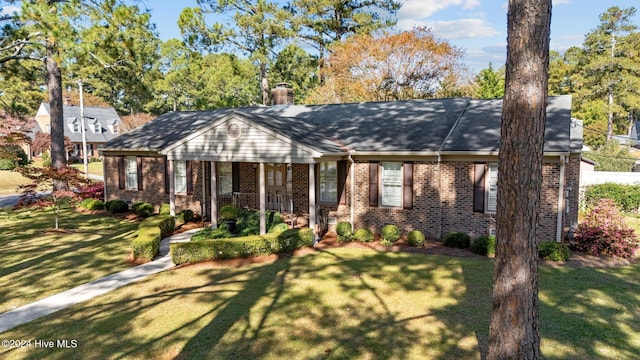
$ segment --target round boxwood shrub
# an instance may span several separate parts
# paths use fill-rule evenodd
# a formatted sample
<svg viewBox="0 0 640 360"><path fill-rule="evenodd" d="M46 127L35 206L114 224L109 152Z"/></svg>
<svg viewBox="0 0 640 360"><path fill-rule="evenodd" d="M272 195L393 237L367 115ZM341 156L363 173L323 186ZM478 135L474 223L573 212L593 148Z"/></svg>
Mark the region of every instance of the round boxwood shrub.
<svg viewBox="0 0 640 360"><path fill-rule="evenodd" d="M552 261L560 262L564 262L568 260L570 255L570 251L567 245L563 243L551 240L542 242L538 245L538 252L541 259Z"/></svg>
<svg viewBox="0 0 640 360"><path fill-rule="evenodd" d="M81 204L82 207L89 210L103 210L104 208L104 203L100 200L99 199L87 198L82 201Z"/></svg>
<svg viewBox="0 0 640 360"><path fill-rule="evenodd" d="M471 251L477 254L488 256L495 256L495 236L484 235L475 239L471 245Z"/></svg>
<svg viewBox="0 0 640 360"><path fill-rule="evenodd" d="M369 229L365 228L359 228L354 234L354 239L361 242L371 242L374 240L374 236L372 232Z"/></svg>
<svg viewBox="0 0 640 360"><path fill-rule="evenodd" d="M148 203L142 202L137 202L132 205L132 212L141 217L149 217L153 215L154 213L154 209L152 205Z"/></svg>
<svg viewBox="0 0 640 360"><path fill-rule="evenodd" d="M160 215L169 215L171 211L170 208L170 204L164 203L160 205L159 212Z"/></svg>
<svg viewBox="0 0 640 360"><path fill-rule="evenodd" d="M352 235L352 226L350 222L339 222L336 226L336 232L339 236L348 237Z"/></svg>
<svg viewBox="0 0 640 360"><path fill-rule="evenodd" d="M110 211L112 213L123 213L128 211L129 210L128 205L125 201L121 200L109 200L111 201L107 201L104 205L106 210Z"/></svg>
<svg viewBox="0 0 640 360"><path fill-rule="evenodd" d="M467 249L470 245L470 236L463 232L451 232L446 235L444 242L444 246L455 248Z"/></svg>
<svg viewBox="0 0 640 360"><path fill-rule="evenodd" d="M195 215L193 211L189 209L186 209L181 212L182 213L182 217L184 221L184 223L188 223L193 221L195 219Z"/></svg>
<svg viewBox="0 0 640 360"><path fill-rule="evenodd" d="M225 205L220 208L220 211L219 216L221 220L230 220L237 219L238 217L239 209L232 205Z"/></svg>
<svg viewBox="0 0 640 360"><path fill-rule="evenodd" d="M411 230L407 235L407 241L408 245L413 246L423 246L425 241L425 237L423 233L419 230Z"/></svg>
<svg viewBox="0 0 640 360"><path fill-rule="evenodd" d="M383 227L381 231L381 236L383 240L387 240L393 242L397 241L400 237L400 233L398 228L396 225L392 224L388 224L384 226Z"/></svg>

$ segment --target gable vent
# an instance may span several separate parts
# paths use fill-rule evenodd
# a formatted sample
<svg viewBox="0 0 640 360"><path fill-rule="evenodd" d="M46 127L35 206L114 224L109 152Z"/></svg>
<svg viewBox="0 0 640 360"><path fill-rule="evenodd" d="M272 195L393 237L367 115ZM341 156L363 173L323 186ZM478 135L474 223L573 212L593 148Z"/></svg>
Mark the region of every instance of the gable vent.
<svg viewBox="0 0 640 360"><path fill-rule="evenodd" d="M241 134L241 129L239 125L235 123L229 123L226 128L227 138L234 140L240 138Z"/></svg>

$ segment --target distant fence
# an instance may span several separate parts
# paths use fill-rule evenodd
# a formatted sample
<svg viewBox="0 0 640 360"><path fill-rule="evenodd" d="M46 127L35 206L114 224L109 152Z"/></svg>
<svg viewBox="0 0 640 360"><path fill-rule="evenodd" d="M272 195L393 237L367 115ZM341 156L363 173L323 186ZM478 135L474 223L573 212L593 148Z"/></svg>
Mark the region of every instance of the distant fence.
<svg viewBox="0 0 640 360"><path fill-rule="evenodd" d="M640 172L617 172L595 171L582 171L580 177L579 202L581 210L584 208L584 196L587 188L592 185L611 183L631 185L640 185Z"/></svg>

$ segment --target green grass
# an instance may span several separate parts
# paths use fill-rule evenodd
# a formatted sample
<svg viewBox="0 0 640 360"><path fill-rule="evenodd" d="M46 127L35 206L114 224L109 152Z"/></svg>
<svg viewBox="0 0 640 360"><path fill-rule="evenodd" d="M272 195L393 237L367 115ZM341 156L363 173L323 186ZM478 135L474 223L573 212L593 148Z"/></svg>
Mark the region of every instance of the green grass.
<svg viewBox="0 0 640 360"><path fill-rule="evenodd" d="M627 215L624 219L626 223L629 227L633 228L636 234L640 235L640 217L636 215L632 216Z"/></svg>
<svg viewBox="0 0 640 360"><path fill-rule="evenodd" d="M263 359L378 358L403 359L478 359L486 355L491 306L492 260L478 258L466 258L376 251L367 249L341 248L295 257L282 257L277 261L232 268L200 265L168 271L2 334L3 339L68 339L78 341L75 349L44 349L0 350L1 358L59 359L84 358L172 359L236 359L257 358ZM541 266L540 271L540 313L543 356L549 359L632 359L640 357L640 281L637 275L640 265L620 268L602 269Z"/></svg>
<svg viewBox="0 0 640 360"><path fill-rule="evenodd" d="M21 211L0 211L0 284L0 313L14 308L130 267L126 262L137 227L137 223L105 216L83 214L68 210L63 210L60 227L68 232L50 231L54 226L54 219L50 211L43 212Z"/></svg>
<svg viewBox="0 0 640 360"><path fill-rule="evenodd" d="M94 175L103 176L103 163L101 162L89 162L88 165L88 173ZM80 171L84 173L84 166L83 162L78 164L72 164L71 166L76 168L80 170Z"/></svg>
<svg viewBox="0 0 640 360"><path fill-rule="evenodd" d="M17 190L18 186L28 184L29 180L18 173L19 172L4 170L0 170L0 179L2 179L0 182L0 196L5 195L19 194L19 191Z"/></svg>

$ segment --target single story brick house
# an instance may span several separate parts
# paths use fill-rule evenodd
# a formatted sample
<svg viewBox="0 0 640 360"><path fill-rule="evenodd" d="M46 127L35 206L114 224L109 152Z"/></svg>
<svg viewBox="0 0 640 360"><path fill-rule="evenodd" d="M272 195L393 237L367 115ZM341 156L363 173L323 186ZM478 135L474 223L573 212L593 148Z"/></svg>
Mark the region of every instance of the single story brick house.
<svg viewBox="0 0 640 360"><path fill-rule="evenodd" d="M215 227L220 206L230 204L262 210L261 231L265 231L264 210L271 209L308 216L308 226L321 232L320 225L349 221L357 228L365 227L377 234L386 223L394 223L405 233L413 229L421 230L430 238L440 238L452 231L462 231L476 236L493 232L495 225L497 168L502 100L475 100L462 98L304 106L290 105L168 113L99 147L104 158L106 198L149 202L156 206L168 202L174 212L187 208L212 220ZM571 116L571 96L549 97L547 126L545 132L543 179L539 240L560 239L577 220L582 128Z"/></svg>

